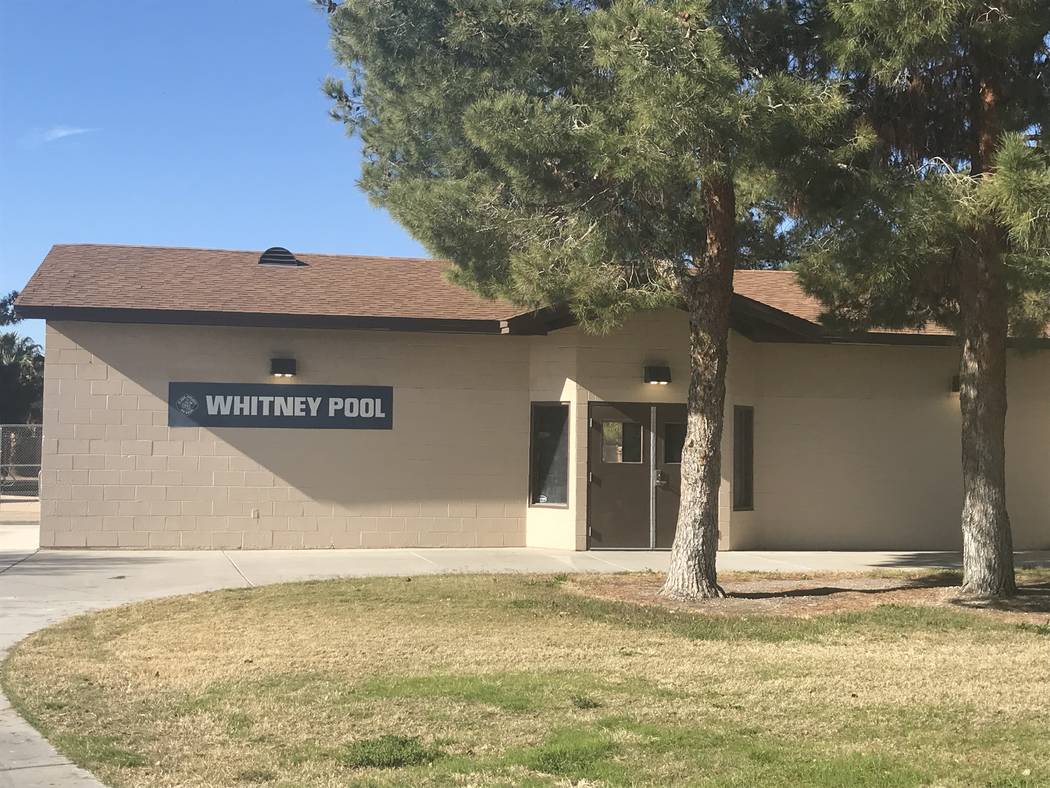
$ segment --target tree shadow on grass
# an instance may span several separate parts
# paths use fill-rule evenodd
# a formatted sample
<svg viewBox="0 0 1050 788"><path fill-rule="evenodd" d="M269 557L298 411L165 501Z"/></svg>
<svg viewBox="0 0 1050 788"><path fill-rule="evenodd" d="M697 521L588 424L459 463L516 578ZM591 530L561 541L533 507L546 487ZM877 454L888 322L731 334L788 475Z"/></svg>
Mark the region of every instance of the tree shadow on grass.
<svg viewBox="0 0 1050 788"><path fill-rule="evenodd" d="M952 604L969 609L1027 613L1045 613L1050 614L1050 582L1034 582L1026 583L1022 580L1018 585L1018 592L1016 596L1008 599L976 599L958 598L950 600Z"/></svg>
<svg viewBox="0 0 1050 788"><path fill-rule="evenodd" d="M908 578L890 579L883 585L863 585L872 581L858 579L857 583L838 586L821 585L805 586L773 590L769 589L752 591L740 590L727 590L728 598L755 600L828 597L838 594L880 595L915 590L959 588L962 581L962 573L955 571L936 571L929 574ZM1019 579L1017 596L1007 599L974 599L948 596L945 600L949 604L968 609L1026 613L1050 613L1050 581L1038 580L1026 581L1023 577ZM798 583L805 581L781 581Z"/></svg>
<svg viewBox="0 0 1050 788"><path fill-rule="evenodd" d="M874 581L860 578L852 584L839 586L816 585L791 588L779 590L743 591L727 590L727 597L734 598L758 600L765 599L830 596L844 593L874 595L911 590L935 588L949 588L961 584L961 573L951 571L937 571L926 575L907 578L886 578L883 585L863 585ZM806 581L786 580L777 582L800 584Z"/></svg>

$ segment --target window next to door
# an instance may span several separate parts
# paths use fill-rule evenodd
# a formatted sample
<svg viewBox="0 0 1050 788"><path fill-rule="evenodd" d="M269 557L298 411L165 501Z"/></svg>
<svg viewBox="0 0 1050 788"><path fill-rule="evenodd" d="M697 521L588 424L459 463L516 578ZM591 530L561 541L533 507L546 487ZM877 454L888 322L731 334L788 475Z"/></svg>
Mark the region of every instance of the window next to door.
<svg viewBox="0 0 1050 788"><path fill-rule="evenodd" d="M734 423L733 488L733 510L745 511L754 509L754 408L747 406L735 406L734 411Z"/></svg>
<svg viewBox="0 0 1050 788"><path fill-rule="evenodd" d="M568 433L569 405L564 403L532 403L530 455L530 505L545 505L566 506L568 487Z"/></svg>

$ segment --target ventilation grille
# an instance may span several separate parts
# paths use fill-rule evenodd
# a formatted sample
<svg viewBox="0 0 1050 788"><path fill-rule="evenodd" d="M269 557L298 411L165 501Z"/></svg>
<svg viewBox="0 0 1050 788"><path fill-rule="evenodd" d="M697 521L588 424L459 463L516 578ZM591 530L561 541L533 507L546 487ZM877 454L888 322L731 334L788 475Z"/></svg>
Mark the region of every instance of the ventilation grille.
<svg viewBox="0 0 1050 788"><path fill-rule="evenodd" d="M294 267L306 265L302 261L298 260L288 249L281 247L271 247L264 251L259 259L259 264L264 265Z"/></svg>

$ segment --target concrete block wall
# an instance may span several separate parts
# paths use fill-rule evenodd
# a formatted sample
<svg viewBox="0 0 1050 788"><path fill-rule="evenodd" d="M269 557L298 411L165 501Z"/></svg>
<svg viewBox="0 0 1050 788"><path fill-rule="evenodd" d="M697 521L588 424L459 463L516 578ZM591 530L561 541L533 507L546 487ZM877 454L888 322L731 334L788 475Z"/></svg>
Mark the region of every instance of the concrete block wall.
<svg viewBox="0 0 1050 788"><path fill-rule="evenodd" d="M720 549L947 550L961 547L960 514L962 500L959 400L949 389L959 358L955 347L754 343L733 331L730 340L719 508ZM574 482L570 494L573 539L578 550L586 547L588 402L685 402L688 379L688 340L685 314L669 311L635 316L610 336L593 336L572 327L535 340L542 350L533 350L533 389L543 391L555 368L569 379L564 396L572 402ZM1020 549L1050 549L1050 350L1025 353L1011 351L1008 362L1007 485L1015 545ZM752 405L755 419L754 510L737 512L732 509L733 407ZM566 537L563 515L529 512L530 530ZM644 363L670 363L673 381L669 386L647 387L640 379ZM552 343L573 351L570 357L549 348Z"/></svg>
<svg viewBox="0 0 1050 788"><path fill-rule="evenodd" d="M49 547L210 548L220 549L443 546L519 546L525 544L528 448L528 346L523 338L269 329L123 325L69 322L48 324L46 343L41 545ZM298 383L394 385L394 431L168 428L167 387L170 380L269 382L268 358L287 355L299 359Z"/></svg>
<svg viewBox="0 0 1050 788"><path fill-rule="evenodd" d="M959 397L951 392L952 375L957 374L958 348L948 347L759 344L755 369L755 510L748 528L737 533L734 549L867 549L936 550L961 549L962 488ZM1015 546L1019 549L1050 549L1050 350L1030 353L1010 352L1008 360L1007 491Z"/></svg>
<svg viewBox="0 0 1050 788"><path fill-rule="evenodd" d="M44 547L241 548L455 546L533 546L586 549L588 402L685 402L688 379L687 328L684 314L671 311L636 316L611 336L596 337L570 327L543 337L439 335L369 332L53 323L47 327L41 542ZM722 549L956 549L961 499L958 398L949 391L958 352L952 348L824 345L756 344L734 333L731 338L720 504ZM394 431L168 428L166 398L168 381L272 382L267 369L272 356L297 357L300 373L295 382L394 385ZM1050 352L1011 353L1008 428L1008 494L1018 549L1050 547ZM568 401L571 421L569 507L528 507L529 401ZM732 407L738 404L755 407L755 508L749 512L732 512ZM640 382L644 363L670 363L673 384L656 388Z"/></svg>

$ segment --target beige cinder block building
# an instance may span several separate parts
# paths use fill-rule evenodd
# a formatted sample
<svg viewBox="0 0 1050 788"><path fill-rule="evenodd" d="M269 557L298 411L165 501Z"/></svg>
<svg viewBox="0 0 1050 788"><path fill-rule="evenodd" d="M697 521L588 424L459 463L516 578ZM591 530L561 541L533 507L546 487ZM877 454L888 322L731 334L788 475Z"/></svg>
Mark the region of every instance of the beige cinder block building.
<svg viewBox="0 0 1050 788"><path fill-rule="evenodd" d="M556 309L527 313L504 302L484 300L444 281L445 263L427 260L108 246L55 246L21 294L21 315L47 319L41 543L46 547L206 548L289 548L525 545L572 549L668 547L673 537L688 373L686 318L676 311L637 315L612 336L588 336ZM944 331L833 336L816 322L820 307L801 292L791 273L743 271L736 274L726 415L720 539L723 549L957 549L961 487L958 395L952 392L958 350ZM1050 352L1045 347L1009 358L1008 486L1016 547L1050 548Z"/></svg>

